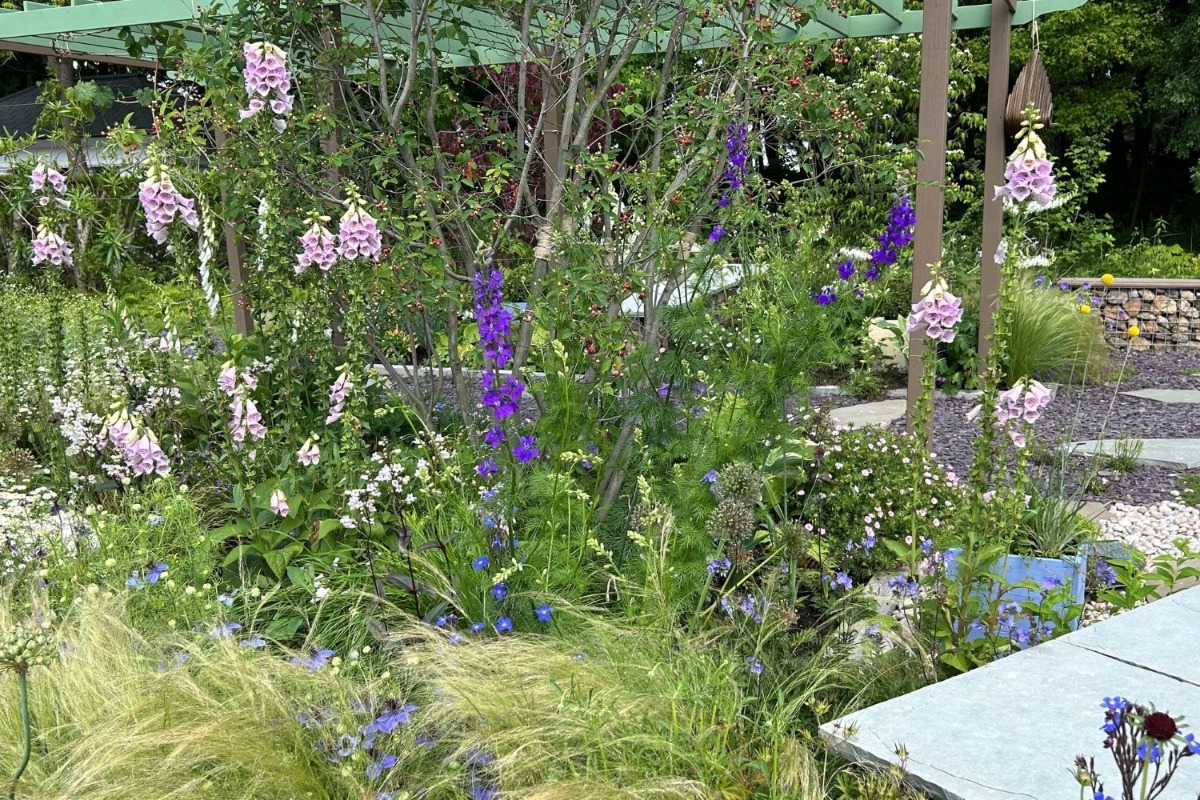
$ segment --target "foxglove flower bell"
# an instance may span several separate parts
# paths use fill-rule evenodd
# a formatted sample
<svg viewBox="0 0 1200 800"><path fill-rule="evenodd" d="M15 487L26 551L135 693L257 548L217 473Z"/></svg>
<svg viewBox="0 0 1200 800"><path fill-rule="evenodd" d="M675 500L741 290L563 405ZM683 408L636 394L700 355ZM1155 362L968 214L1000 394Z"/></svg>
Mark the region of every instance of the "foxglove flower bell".
<svg viewBox="0 0 1200 800"><path fill-rule="evenodd" d="M1048 159L1045 145L1036 131L1044 126L1038 122L1037 111L1031 107L1026 112L1017 147L1009 158L1004 173L1006 181L1004 185L995 187L995 197L1008 197L1017 205L1028 202L1032 206L1043 208L1049 206L1056 193L1053 171L1053 163Z"/></svg>
<svg viewBox="0 0 1200 800"><path fill-rule="evenodd" d="M956 334L955 326L961 321L963 314L961 299L950 293L945 282L939 279L935 284L929 284L925 287L924 296L918 303L913 305L907 324L907 330L912 331L923 330L930 339L949 343L954 341Z"/></svg>
<svg viewBox="0 0 1200 800"><path fill-rule="evenodd" d="M350 185L347 189L347 199L345 203L347 209L340 220L337 252L342 258L351 261L367 255L378 262L381 252L381 236L376 219L366 211L365 203L354 186Z"/></svg>
<svg viewBox="0 0 1200 800"><path fill-rule="evenodd" d="M186 197L177 191L165 169L159 164L152 163L147 173L146 179L140 184L139 199L146 216L146 232L158 243L165 243L167 238L166 230L168 225L178 215L193 231L199 228L199 222L194 200Z"/></svg>
<svg viewBox="0 0 1200 800"><path fill-rule="evenodd" d="M268 107L275 116L273 124L280 133L286 129L286 118L293 106L293 99L290 93L292 78L287 66L287 53L280 48L268 42L247 42L243 47L246 64L243 73L246 91L249 98L247 108L240 111L239 117L243 120L251 118Z"/></svg>
<svg viewBox="0 0 1200 800"><path fill-rule="evenodd" d="M73 262L73 250L62 237L49 230L44 220L39 226L35 237L32 242L33 252L32 264L36 265L44 262L48 262L56 266L71 266Z"/></svg>
<svg viewBox="0 0 1200 800"><path fill-rule="evenodd" d="M314 213L311 218L311 225L300 238L301 251L297 256L297 262L294 268L296 274L302 274L312 265L327 273L336 263L338 252L334 235L323 225L329 218Z"/></svg>

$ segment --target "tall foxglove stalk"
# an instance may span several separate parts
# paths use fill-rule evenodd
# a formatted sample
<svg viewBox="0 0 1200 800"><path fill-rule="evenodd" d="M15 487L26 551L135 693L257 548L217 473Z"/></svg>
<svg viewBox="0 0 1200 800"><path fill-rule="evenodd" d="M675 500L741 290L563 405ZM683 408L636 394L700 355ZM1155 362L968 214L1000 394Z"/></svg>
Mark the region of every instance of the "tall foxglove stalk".
<svg viewBox="0 0 1200 800"><path fill-rule="evenodd" d="M294 106L291 92L292 76L287 65L287 53L276 45L263 41L243 44L243 52L246 62L243 74L246 92L249 97L247 107L240 111L240 118L244 120L252 118L268 107L275 116L272 122L277 131L282 132L286 129L286 118Z"/></svg>
<svg viewBox="0 0 1200 800"><path fill-rule="evenodd" d="M145 213L147 233L158 243L165 243L167 239L167 227L178 215L193 231L199 227L199 220L195 207L195 201L182 195L175 187L170 176L160 163L152 162L148 169L146 178L139 186L139 200Z"/></svg>

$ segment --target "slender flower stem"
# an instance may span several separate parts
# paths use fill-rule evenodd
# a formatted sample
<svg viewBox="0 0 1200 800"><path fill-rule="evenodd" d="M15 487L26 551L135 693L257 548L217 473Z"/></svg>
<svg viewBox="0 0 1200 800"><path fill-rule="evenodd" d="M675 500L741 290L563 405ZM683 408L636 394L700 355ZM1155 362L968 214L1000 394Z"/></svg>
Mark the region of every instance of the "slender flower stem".
<svg viewBox="0 0 1200 800"><path fill-rule="evenodd" d="M29 762L31 754L31 738L27 675L23 672L17 672L23 746L22 758L15 771L11 782L8 796L10 800L15 800L16 794L16 787Z"/></svg>

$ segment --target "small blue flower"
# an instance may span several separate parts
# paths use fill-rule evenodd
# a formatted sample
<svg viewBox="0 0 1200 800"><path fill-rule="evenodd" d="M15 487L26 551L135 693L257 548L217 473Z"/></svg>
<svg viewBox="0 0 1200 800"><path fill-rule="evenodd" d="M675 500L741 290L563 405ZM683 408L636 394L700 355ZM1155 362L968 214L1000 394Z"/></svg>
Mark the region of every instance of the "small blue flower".
<svg viewBox="0 0 1200 800"><path fill-rule="evenodd" d="M1041 584L1043 589L1047 591L1063 586L1064 582L1061 577L1052 575L1044 579Z"/></svg>
<svg viewBox="0 0 1200 800"><path fill-rule="evenodd" d="M552 613L552 608L545 603L543 603L535 609L535 613L539 621L542 622L547 623L551 621Z"/></svg>
<svg viewBox="0 0 1200 800"><path fill-rule="evenodd" d="M371 724L378 733L387 734L393 732L398 726L410 723L410 714L417 710L417 706L410 704L405 705L397 705L381 713Z"/></svg>
<svg viewBox="0 0 1200 800"><path fill-rule="evenodd" d="M384 771L393 768L397 761L396 755L385 755L377 761L371 761L364 770L368 779L376 779L380 777Z"/></svg>
<svg viewBox="0 0 1200 800"><path fill-rule="evenodd" d="M501 471L496 463L494 458L489 456L476 466L477 473L483 478L487 478Z"/></svg>
<svg viewBox="0 0 1200 800"><path fill-rule="evenodd" d="M498 618L495 625L497 632L501 633L510 632L513 628L513 624L511 618L506 616L503 616Z"/></svg>
<svg viewBox="0 0 1200 800"><path fill-rule="evenodd" d="M228 594L218 594L217 599L218 602L227 607L231 607L233 603L233 600L236 595L238 590L235 589Z"/></svg>
<svg viewBox="0 0 1200 800"><path fill-rule="evenodd" d="M427 751L431 751L436 746L437 740L434 738L424 733L420 733L414 738L414 743L425 748Z"/></svg>
<svg viewBox="0 0 1200 800"><path fill-rule="evenodd" d="M253 649L258 649L266 646L266 642L264 638L261 634L256 633L249 637L244 639L239 642L240 646Z"/></svg>
<svg viewBox="0 0 1200 800"><path fill-rule="evenodd" d="M150 516L148 521L151 526L157 526L162 523L164 519L162 515L158 514L154 514Z"/></svg>
<svg viewBox="0 0 1200 800"><path fill-rule="evenodd" d="M343 734L339 739L339 747L336 753L342 758L346 758L354 754L359 748L359 737L348 734Z"/></svg>
<svg viewBox="0 0 1200 800"><path fill-rule="evenodd" d="M481 632L486 628L486 624L482 622L475 622L471 624L470 629L473 633L477 633Z"/></svg>
<svg viewBox="0 0 1200 800"><path fill-rule="evenodd" d="M1048 276L1044 275L1038 275L1035 279L1035 284L1040 286L1046 282Z"/></svg>
<svg viewBox="0 0 1200 800"><path fill-rule="evenodd" d="M311 655L294 657L291 663L306 667L311 671L315 672L328 663L330 658L335 655L335 651L328 649L322 649Z"/></svg>
<svg viewBox="0 0 1200 800"><path fill-rule="evenodd" d="M706 568L708 574L713 576L724 575L731 567L731 560L727 559L714 559L709 561Z"/></svg>
<svg viewBox="0 0 1200 800"><path fill-rule="evenodd" d="M924 555L929 555L933 547L933 543L931 539L924 537L922 537L920 541L920 547Z"/></svg>
<svg viewBox="0 0 1200 800"><path fill-rule="evenodd" d="M489 558L486 554L478 557L473 561L472 566L473 570L484 570L488 568L490 564Z"/></svg>
<svg viewBox="0 0 1200 800"><path fill-rule="evenodd" d="M750 671L755 675L761 675L764 669L764 666L760 660L754 657L748 657L744 660L750 665Z"/></svg>
<svg viewBox="0 0 1200 800"><path fill-rule="evenodd" d="M822 306L826 306L836 301L837 296L831 287L825 286L814 298L817 304Z"/></svg>
<svg viewBox="0 0 1200 800"><path fill-rule="evenodd" d="M726 230L720 225L714 225L709 235L709 240L714 242L718 241L726 235Z"/></svg>
<svg viewBox="0 0 1200 800"><path fill-rule="evenodd" d="M227 638L232 637L233 633L241 629L241 625L234 622L226 622L220 624L210 631L210 637L215 638Z"/></svg>
<svg viewBox="0 0 1200 800"><path fill-rule="evenodd" d="M853 582L846 572L840 570L836 575L833 581L833 586L839 586L846 590L852 589Z"/></svg>
<svg viewBox="0 0 1200 800"><path fill-rule="evenodd" d="M125 585L135 589L140 589L146 585L139 575L137 571L133 571L128 579L126 580Z"/></svg>
<svg viewBox="0 0 1200 800"><path fill-rule="evenodd" d="M710 484L714 484L718 479L718 472L715 470L710 470L701 478L701 482Z"/></svg>
<svg viewBox="0 0 1200 800"><path fill-rule="evenodd" d="M468 790L468 796L473 800L497 800L499 796L497 788L492 784L473 783Z"/></svg>
<svg viewBox="0 0 1200 800"><path fill-rule="evenodd" d="M670 383L662 383L658 389L658 396L665 399L668 395L670 390Z"/></svg>
<svg viewBox="0 0 1200 800"><path fill-rule="evenodd" d="M854 275L856 271L852 260L848 260L840 264L839 264L837 268L840 279L844 281L849 280L850 277Z"/></svg>
<svg viewBox="0 0 1200 800"><path fill-rule="evenodd" d="M492 589L492 594L497 601L502 601L506 598L508 590L505 583L501 582L494 585Z"/></svg>
<svg viewBox="0 0 1200 800"><path fill-rule="evenodd" d="M169 568L166 563L155 563L150 568L146 575L146 581L151 584L157 583L160 578Z"/></svg>

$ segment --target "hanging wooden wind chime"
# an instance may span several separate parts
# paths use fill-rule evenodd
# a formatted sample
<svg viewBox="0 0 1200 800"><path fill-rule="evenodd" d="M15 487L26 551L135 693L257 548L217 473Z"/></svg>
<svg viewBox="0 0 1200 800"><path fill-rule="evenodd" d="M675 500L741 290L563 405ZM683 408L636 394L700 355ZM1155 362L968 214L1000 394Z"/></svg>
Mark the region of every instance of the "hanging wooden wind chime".
<svg viewBox="0 0 1200 800"><path fill-rule="evenodd" d="M1052 119L1053 105L1050 83L1038 49L1034 47L1029 60L1019 74L1013 89L1008 98L1005 111L1005 125L1007 134L1011 137L1017 133L1021 126L1026 108L1031 105L1038 110L1039 122L1049 125Z"/></svg>

